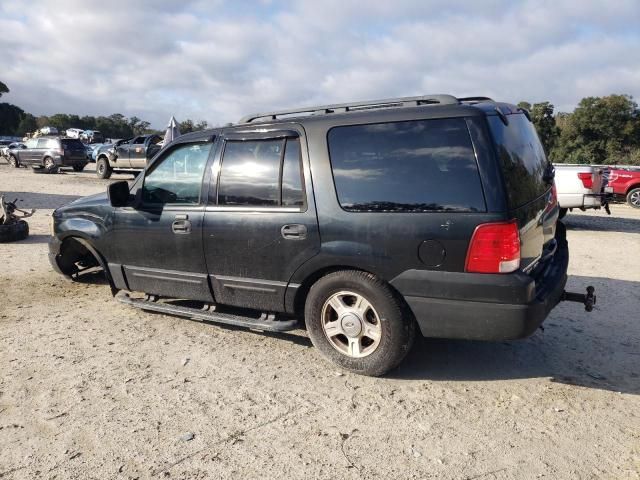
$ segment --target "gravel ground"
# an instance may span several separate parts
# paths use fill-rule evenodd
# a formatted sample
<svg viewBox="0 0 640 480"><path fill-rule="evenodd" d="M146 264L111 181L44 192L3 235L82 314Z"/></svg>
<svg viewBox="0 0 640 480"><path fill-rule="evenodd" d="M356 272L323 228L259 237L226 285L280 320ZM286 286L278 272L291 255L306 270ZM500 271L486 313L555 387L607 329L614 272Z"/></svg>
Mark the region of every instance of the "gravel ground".
<svg viewBox="0 0 640 480"><path fill-rule="evenodd" d="M274 335L224 327L139 311L116 302L103 280L71 284L53 272L46 257L51 210L79 196L103 191L108 183L97 179L92 172L39 175L0 164L0 190L23 200L22 205L39 209L29 222L32 234L25 242L0 245L0 464L0 478L189 478L439 478L472 479L586 478L639 479L640 471L640 212L623 205L614 206L610 217L603 212L579 212L566 216L571 257L569 288L577 291L594 284L599 299L595 311L588 315L579 304L560 304L550 315L543 330L522 341L490 343L420 339L402 367L383 378L368 378L341 372L320 358L303 331Z"/></svg>

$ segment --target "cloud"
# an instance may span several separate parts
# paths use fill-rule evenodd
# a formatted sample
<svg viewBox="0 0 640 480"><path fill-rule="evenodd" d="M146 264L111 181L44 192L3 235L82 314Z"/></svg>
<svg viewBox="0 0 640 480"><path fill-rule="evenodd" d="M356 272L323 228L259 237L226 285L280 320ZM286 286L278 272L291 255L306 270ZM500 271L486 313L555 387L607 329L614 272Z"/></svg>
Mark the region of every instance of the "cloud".
<svg viewBox="0 0 640 480"><path fill-rule="evenodd" d="M70 113L99 115L117 112L142 117L161 129L172 114L179 118L206 119L211 125L235 121L246 113L323 103L430 93L451 93L455 95L487 95L506 101L551 101L561 110L571 110L583 96L616 93L640 94L640 57L632 53L640 50L640 4L635 0L606 1L550 0L469 2L460 0L370 1L365 3L356 0L231 2L197 0L132 2L121 0L106 3L93 0L34 0L28 9L18 0L4 0L0 6L0 51L4 52L1 79L12 89L5 99L35 114Z"/></svg>

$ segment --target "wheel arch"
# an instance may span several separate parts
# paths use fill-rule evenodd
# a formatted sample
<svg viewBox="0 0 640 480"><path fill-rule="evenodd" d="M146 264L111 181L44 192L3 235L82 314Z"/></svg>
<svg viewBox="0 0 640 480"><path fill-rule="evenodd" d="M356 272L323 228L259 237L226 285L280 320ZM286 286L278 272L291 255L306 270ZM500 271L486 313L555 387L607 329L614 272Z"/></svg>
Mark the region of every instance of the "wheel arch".
<svg viewBox="0 0 640 480"><path fill-rule="evenodd" d="M89 252L94 258L98 264L103 270L110 287L113 296L120 290L116 287L111 275L106 261L102 255L92 243L89 239L77 234L70 234L62 239L60 248L60 252L56 257L56 262L63 275L70 277L73 272L69 272L67 268L60 263L61 257L68 255L79 260L84 253L83 249ZM71 260L67 259L68 264Z"/></svg>

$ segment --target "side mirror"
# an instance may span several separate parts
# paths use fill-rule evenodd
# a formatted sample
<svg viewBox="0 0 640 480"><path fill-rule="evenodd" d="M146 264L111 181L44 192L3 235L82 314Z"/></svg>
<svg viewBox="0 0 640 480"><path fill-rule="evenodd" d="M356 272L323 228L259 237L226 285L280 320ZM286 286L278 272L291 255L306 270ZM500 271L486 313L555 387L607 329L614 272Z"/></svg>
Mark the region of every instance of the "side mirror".
<svg viewBox="0 0 640 480"><path fill-rule="evenodd" d="M129 186L127 181L119 181L113 183L109 185L108 190L108 196L111 206L116 207L122 207L127 205L129 197Z"/></svg>

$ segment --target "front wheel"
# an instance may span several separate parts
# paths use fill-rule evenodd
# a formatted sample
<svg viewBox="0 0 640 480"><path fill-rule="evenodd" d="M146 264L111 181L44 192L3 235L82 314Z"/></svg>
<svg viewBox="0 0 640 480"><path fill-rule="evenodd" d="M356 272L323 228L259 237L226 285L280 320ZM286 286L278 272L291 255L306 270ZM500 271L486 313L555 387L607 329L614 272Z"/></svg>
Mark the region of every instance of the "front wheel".
<svg viewBox="0 0 640 480"><path fill-rule="evenodd" d="M640 188L633 188L633 189L629 191L627 195L626 200L629 205L634 208L640 208Z"/></svg>
<svg viewBox="0 0 640 480"><path fill-rule="evenodd" d="M18 160L15 156L11 155L8 160L9 165L14 168L19 168L20 166L20 164Z"/></svg>
<svg viewBox="0 0 640 480"><path fill-rule="evenodd" d="M400 364L411 348L415 334L415 323L411 315L403 309L401 302L394 294L388 285L370 273L358 271L338 271L330 274L322 278L311 287L305 305L305 319L309 335L315 347L319 349L324 356L344 369L360 374L374 376L383 375Z"/></svg>
<svg viewBox="0 0 640 480"><path fill-rule="evenodd" d="M96 167L96 174L98 178L105 179L109 179L112 173L112 169L107 159L103 157L97 160Z"/></svg>

